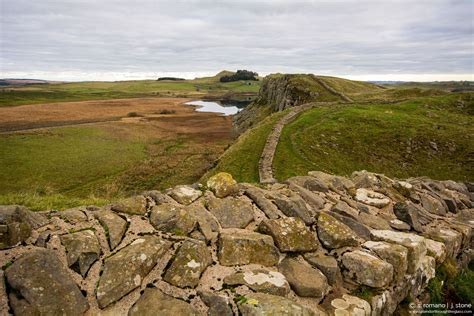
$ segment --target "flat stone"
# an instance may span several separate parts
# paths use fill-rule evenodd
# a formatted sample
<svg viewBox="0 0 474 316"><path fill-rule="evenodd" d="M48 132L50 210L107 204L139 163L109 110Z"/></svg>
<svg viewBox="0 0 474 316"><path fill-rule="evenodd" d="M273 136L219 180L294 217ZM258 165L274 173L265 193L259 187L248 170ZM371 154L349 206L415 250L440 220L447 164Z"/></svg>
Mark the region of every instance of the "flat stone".
<svg viewBox="0 0 474 316"><path fill-rule="evenodd" d="M447 228L443 227L437 227L426 231L425 236L429 237L430 239L444 243L447 252L447 256L455 259L457 255L460 251L462 242L462 234L452 229Z"/></svg>
<svg viewBox="0 0 474 316"><path fill-rule="evenodd" d="M411 228L412 227L408 224L398 219L393 219L389 221L388 222L391 228L402 231L409 231Z"/></svg>
<svg viewBox="0 0 474 316"><path fill-rule="evenodd" d="M276 197L275 202L279 209L287 216L292 217L296 217L302 219L306 225L312 225L315 221L314 217L311 211L306 206L304 201L300 196L295 195L288 198L283 196Z"/></svg>
<svg viewBox="0 0 474 316"><path fill-rule="evenodd" d="M369 205L374 206L378 208L382 208L386 206L390 203L390 199L389 199L384 195L380 193L376 192L363 188L359 188L358 190L357 188L355 199L360 202Z"/></svg>
<svg viewBox="0 0 474 316"><path fill-rule="evenodd" d="M419 266L421 258L425 256L427 251L425 242L425 238L422 237L415 234L400 232L391 231L385 230L372 230L371 233L372 239L376 241L385 241L391 243L398 244L404 246L408 251L408 265L407 272L410 274L414 273Z"/></svg>
<svg viewBox="0 0 474 316"><path fill-rule="evenodd" d="M218 257L221 264L227 266L251 264L260 264L266 266L272 266L278 263L279 257L278 249L274 245L272 237L270 236L242 229L223 229L220 233L218 247Z"/></svg>
<svg viewBox="0 0 474 316"><path fill-rule="evenodd" d="M67 222L71 224L76 224L87 221L88 219L85 213L83 212L81 207L77 207L79 208L73 208L58 212L59 217Z"/></svg>
<svg viewBox="0 0 474 316"><path fill-rule="evenodd" d="M265 220L260 224L259 229L260 232L271 235L280 251L285 252L307 252L316 250L318 246L318 242L316 238L316 233L309 230L301 219L292 217L284 218L270 220Z"/></svg>
<svg viewBox="0 0 474 316"><path fill-rule="evenodd" d="M359 211L349 206L346 202L342 201L338 201L336 205L334 205L331 209L331 211L342 215L348 217L350 217L354 219L358 219Z"/></svg>
<svg viewBox="0 0 474 316"><path fill-rule="evenodd" d="M197 220L189 209L180 205L170 204L161 204L153 207L150 214L150 222L153 227L158 230L164 232L171 233L175 235L181 236L185 236L192 232L196 226Z"/></svg>
<svg viewBox="0 0 474 316"><path fill-rule="evenodd" d="M146 288L144 292L137 301L130 309L128 313L129 316L151 316L160 315L193 316L202 315L189 304L181 300L175 298L164 293L160 290L156 288Z"/></svg>
<svg viewBox="0 0 474 316"><path fill-rule="evenodd" d="M10 305L15 315L83 315L89 308L87 301L74 281L67 270L56 255L54 251L46 249L34 249L22 256L11 265L5 272L6 279L9 286L12 290L10 294Z"/></svg>
<svg viewBox="0 0 474 316"><path fill-rule="evenodd" d="M361 316L368 316L373 315L371 306L368 302L360 298L351 295L343 294L342 297L335 298L331 300L330 305L332 309L332 313L337 316L341 316L343 315L350 316L354 315Z"/></svg>
<svg viewBox="0 0 474 316"><path fill-rule="evenodd" d="M437 263L441 263L445 261L447 253L445 244L441 242L435 241L428 238L425 238L425 242L427 247L427 255L435 258Z"/></svg>
<svg viewBox="0 0 474 316"><path fill-rule="evenodd" d="M447 212L445 205L439 200L433 197L426 194L420 194L421 202L422 204L424 209L433 214L439 215L441 216L445 216Z"/></svg>
<svg viewBox="0 0 474 316"><path fill-rule="evenodd" d="M212 262L211 254L204 242L193 240L186 240L180 247L170 266L166 271L164 278L165 281L173 285L183 288L187 287L194 288L198 285L201 275Z"/></svg>
<svg viewBox="0 0 474 316"><path fill-rule="evenodd" d="M134 196L123 200L111 206L111 209L116 212L124 213L132 215L143 215L147 212L146 205L147 207L147 202L145 197L143 196L137 195L139 196Z"/></svg>
<svg viewBox="0 0 474 316"><path fill-rule="evenodd" d="M343 271L345 278L352 280L359 284L377 288L381 288L387 286L391 283L393 276L393 269L392 265L374 256L359 250L345 253L342 257L342 262L345 269Z"/></svg>
<svg viewBox="0 0 474 316"><path fill-rule="evenodd" d="M407 269L408 265L408 250L403 246L397 244L393 244L385 242L381 242L367 241L362 246L367 249L371 250L373 252L382 259L392 265L394 269L394 277L397 282L401 282L406 274Z"/></svg>
<svg viewBox="0 0 474 316"><path fill-rule="evenodd" d="M168 195L159 191L155 190L151 190L153 191L147 191L143 193L143 195L149 197L158 205L165 203L175 203L175 200Z"/></svg>
<svg viewBox="0 0 474 316"><path fill-rule="evenodd" d="M8 205L6 206L0 206L0 249L6 249L26 240L31 234L31 230L44 225L48 222L42 215L33 213L23 206L13 205Z"/></svg>
<svg viewBox="0 0 474 316"><path fill-rule="evenodd" d="M197 199L202 195L202 192L191 187L192 186L183 185L179 185L166 192L176 201L181 204L185 205L189 205Z"/></svg>
<svg viewBox="0 0 474 316"><path fill-rule="evenodd" d="M328 284L326 276L318 269L310 266L308 263L290 258L285 258L278 266L279 271L286 277L291 287L297 295L304 297L313 297L321 301L331 288Z"/></svg>
<svg viewBox="0 0 474 316"><path fill-rule="evenodd" d="M381 230L391 230L391 227L387 221L382 218L378 216L367 213L361 212L358 217L358 220L365 225L371 228Z"/></svg>
<svg viewBox="0 0 474 316"><path fill-rule="evenodd" d="M409 225L416 231L420 233L423 232L423 228L421 223L420 223L418 211L411 203L402 203L398 202L394 205L393 209L394 213L398 219L402 221L407 223Z"/></svg>
<svg viewBox="0 0 474 316"><path fill-rule="evenodd" d="M78 273L79 273L84 277L93 263L98 259L101 253L101 250L99 242L93 230L84 230L74 233L63 235L60 238L62 243L66 249L68 266Z"/></svg>
<svg viewBox="0 0 474 316"><path fill-rule="evenodd" d="M156 264L158 260L171 246L171 242L167 241L155 236L143 236L133 241L133 242L105 260L103 273L99 281L97 292L97 300L101 309L118 300L133 290L141 285L143 279L153 268Z"/></svg>
<svg viewBox="0 0 474 316"><path fill-rule="evenodd" d="M310 316L317 316L312 310L289 299L264 293L251 293L245 296L246 298L245 302L236 304L242 316L253 316L276 315L287 315Z"/></svg>
<svg viewBox="0 0 474 316"><path fill-rule="evenodd" d="M226 197L230 195L234 195L238 193L238 187L237 183L233 178L231 174L225 172L221 172L209 178L207 182L207 186L218 198L222 198Z"/></svg>
<svg viewBox="0 0 474 316"><path fill-rule="evenodd" d="M370 228L360 222L359 221L349 217L344 216L340 214L329 211L328 210L327 214L333 217L337 220L341 222L350 228L357 236L363 240L370 240Z"/></svg>
<svg viewBox="0 0 474 316"><path fill-rule="evenodd" d="M262 210L269 219L275 219L279 218L278 209L271 201L266 198L265 197L261 189L254 187L249 187L245 189L245 194L258 206L260 210Z"/></svg>
<svg viewBox="0 0 474 316"><path fill-rule="evenodd" d="M336 260L334 257L323 254L323 253L318 252L316 253L308 253L304 254L305 260L312 266L320 270L326 277L330 285L336 285L340 277L340 273L338 265Z"/></svg>
<svg viewBox="0 0 474 316"><path fill-rule="evenodd" d="M335 218L326 213L321 212L318 218L318 223L317 230L319 239L325 248L334 249L343 247L354 246L358 246L359 242L356 235L349 227L335 219Z"/></svg>
<svg viewBox="0 0 474 316"><path fill-rule="evenodd" d="M207 207L210 212L214 215L219 222L222 228L245 228L248 224L254 220L254 214L252 204L247 200L231 197L227 197L222 199L212 198L207 201Z"/></svg>
<svg viewBox="0 0 474 316"><path fill-rule="evenodd" d="M230 300L227 296L215 294L209 291L197 291L202 300L209 308L208 312L208 316L232 316L234 315L230 304Z"/></svg>
<svg viewBox="0 0 474 316"><path fill-rule="evenodd" d="M270 294L283 296L287 296L290 290L290 287L284 275L279 272L263 269L257 269L255 270L235 273L224 278L224 283L231 286L240 285L245 285L254 291L258 292L262 292Z"/></svg>
<svg viewBox="0 0 474 316"><path fill-rule="evenodd" d="M325 200L317 194L305 188L293 183L289 184L289 189L295 192L297 192L306 203L315 210L319 210L323 208L325 203Z"/></svg>
<svg viewBox="0 0 474 316"><path fill-rule="evenodd" d="M217 239L218 234L220 227L218 222L214 216L200 203L193 203L186 208L191 215L196 219L199 231L204 237L206 241L213 241Z"/></svg>
<svg viewBox="0 0 474 316"><path fill-rule="evenodd" d="M342 177L329 174L319 171L309 171L308 175L317 179L323 182L329 188L334 191L341 191L345 190L348 192L354 191L355 187L354 183L349 179Z"/></svg>
<svg viewBox="0 0 474 316"><path fill-rule="evenodd" d="M97 218L100 223L104 229L109 242L109 245L112 250L116 248L120 243L127 229L127 221L115 213L111 211L105 210L100 210L93 213L95 218Z"/></svg>
<svg viewBox="0 0 474 316"><path fill-rule="evenodd" d="M296 176L288 179L285 182L289 184L294 184L298 186L302 187L311 191L322 192L328 192L329 190L327 185L322 181L321 181L315 177L309 176Z"/></svg>

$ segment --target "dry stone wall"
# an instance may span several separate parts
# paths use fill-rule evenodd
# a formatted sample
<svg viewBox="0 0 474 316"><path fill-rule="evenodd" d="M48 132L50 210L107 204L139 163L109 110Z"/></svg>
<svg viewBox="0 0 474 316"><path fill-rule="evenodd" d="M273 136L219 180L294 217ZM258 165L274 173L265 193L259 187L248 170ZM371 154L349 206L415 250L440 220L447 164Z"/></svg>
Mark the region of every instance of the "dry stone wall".
<svg viewBox="0 0 474 316"><path fill-rule="evenodd" d="M344 315L392 315L401 301L407 298L419 303L423 298L423 292L439 265L449 258L464 267L472 258L474 217L472 184L416 178L402 181L363 171L346 178L315 171L280 183L262 185L238 184L227 174L217 174L209 181L206 189L196 186L178 186L165 192L151 191L130 198L118 204L104 207L87 206L61 211L31 212L22 206L0 206L0 261L3 265L0 277L0 314L5 315L208 315ZM370 296L358 297L361 289L370 289Z"/></svg>

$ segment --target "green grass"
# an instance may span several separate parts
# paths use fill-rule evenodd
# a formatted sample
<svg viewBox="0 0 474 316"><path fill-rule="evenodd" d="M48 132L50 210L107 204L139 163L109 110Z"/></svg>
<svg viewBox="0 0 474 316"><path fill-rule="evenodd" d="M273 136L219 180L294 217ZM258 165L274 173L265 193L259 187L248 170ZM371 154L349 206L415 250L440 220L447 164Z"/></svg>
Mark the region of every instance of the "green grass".
<svg viewBox="0 0 474 316"><path fill-rule="evenodd" d="M474 133L474 120L471 114L474 107L472 95L464 94L452 94L447 96L420 98L396 104L359 104L324 106L307 111L285 127L280 140L273 165L277 179L282 180L295 175L303 175L313 169L341 175L349 175L354 171L364 169L394 177L404 178L425 175L435 179L472 180L474 176L473 161L474 143L471 138ZM435 142L439 150L433 150L429 142Z"/></svg>

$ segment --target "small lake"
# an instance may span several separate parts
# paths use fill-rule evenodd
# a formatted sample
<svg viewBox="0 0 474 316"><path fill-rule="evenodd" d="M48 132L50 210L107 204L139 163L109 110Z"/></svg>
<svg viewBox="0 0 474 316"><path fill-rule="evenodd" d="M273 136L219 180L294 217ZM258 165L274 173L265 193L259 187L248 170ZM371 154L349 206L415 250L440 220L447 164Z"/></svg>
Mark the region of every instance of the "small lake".
<svg viewBox="0 0 474 316"><path fill-rule="evenodd" d="M227 103L224 101L207 101L198 100L194 101L191 101L184 104L188 105L192 105L197 106L196 111L201 112L207 112L220 113L226 116L229 115L233 115L239 112L243 108L234 105L234 103Z"/></svg>

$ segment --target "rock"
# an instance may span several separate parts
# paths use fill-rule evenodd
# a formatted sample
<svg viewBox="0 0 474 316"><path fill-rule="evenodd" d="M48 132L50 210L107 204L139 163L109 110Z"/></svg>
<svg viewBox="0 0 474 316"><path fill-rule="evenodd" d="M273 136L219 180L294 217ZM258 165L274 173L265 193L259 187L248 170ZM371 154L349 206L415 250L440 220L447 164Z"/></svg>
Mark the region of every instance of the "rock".
<svg viewBox="0 0 474 316"><path fill-rule="evenodd" d="M34 213L22 206L14 205L8 205L4 206L0 206L0 249L6 249L26 240L31 234L31 230L46 225L48 221L42 215Z"/></svg>
<svg viewBox="0 0 474 316"><path fill-rule="evenodd" d="M192 186L183 185L179 185L171 189L167 192L169 196L170 196L176 201L181 204L185 205L189 205L197 199L202 195L202 192L191 187Z"/></svg>
<svg viewBox="0 0 474 316"><path fill-rule="evenodd" d="M297 217L303 220L306 225L312 225L315 221L313 214L308 209L305 204L304 200L302 200L300 196L294 195L289 198L283 197L285 196L280 196L275 198L275 202L280 210L287 216L292 217Z"/></svg>
<svg viewBox="0 0 474 316"><path fill-rule="evenodd" d="M445 244L426 238L425 241L427 248L427 255L435 258L437 263L441 263L445 261L447 252L446 249Z"/></svg>
<svg viewBox="0 0 474 316"><path fill-rule="evenodd" d="M429 230L424 234L431 239L444 243L447 251L447 256L452 258L456 258L461 249L462 239L462 234L454 230L448 228L442 227L437 227Z"/></svg>
<svg viewBox="0 0 474 316"><path fill-rule="evenodd" d="M175 203L175 200L169 196L168 195L156 190L151 190L153 191L148 191L143 193L143 195L149 197L158 205L165 203Z"/></svg>
<svg viewBox="0 0 474 316"><path fill-rule="evenodd" d="M115 213L107 210L100 210L95 212L94 213L94 217L97 218L104 229L109 242L109 245L112 250L119 245L127 229L127 221Z"/></svg>
<svg viewBox="0 0 474 316"><path fill-rule="evenodd" d="M342 297L332 299L330 303L331 309L333 309L331 314L343 316L347 316L358 315L363 316L378 315L380 314L371 314L372 310L370 304L366 301L360 298L351 295L343 294Z"/></svg>
<svg viewBox="0 0 474 316"><path fill-rule="evenodd" d="M160 290L156 288L146 288L144 292L137 301L130 309L128 313L129 316L153 316L158 315L195 316L202 315L189 304L181 300L175 298L164 293Z"/></svg>
<svg viewBox="0 0 474 316"><path fill-rule="evenodd" d="M423 230L422 226L419 220L418 214L418 210L410 203L402 203L398 202L394 205L393 210L398 219L402 221L407 223L409 225L416 231L421 233Z"/></svg>
<svg viewBox="0 0 474 316"><path fill-rule="evenodd" d="M147 210L146 208L147 204L146 197L137 195L123 200L118 203L111 206L112 211L124 213L132 215L142 215L146 214Z"/></svg>
<svg viewBox="0 0 474 316"><path fill-rule="evenodd" d="M7 294L5 280L4 275L4 271L0 269L0 314L3 315L10 315L9 310L10 309L8 300L8 296Z"/></svg>
<svg viewBox="0 0 474 316"><path fill-rule="evenodd" d="M336 176L319 171L309 171L308 175L317 179L325 184L329 188L334 191L341 191L345 190L349 192L353 191L355 188L354 183L350 180L346 178L342 177Z"/></svg>
<svg viewBox="0 0 474 316"><path fill-rule="evenodd" d="M410 198L413 193L415 193L415 189L414 189L413 185L408 182L404 181L397 181L393 184L393 188L396 190L405 197L408 198Z"/></svg>
<svg viewBox="0 0 474 316"><path fill-rule="evenodd" d="M400 220L396 219L393 219L388 222L391 228L402 231L409 231L411 228L412 227L408 224Z"/></svg>
<svg viewBox="0 0 474 316"><path fill-rule="evenodd" d="M82 294L77 285L71 277L66 269L53 251L45 249L34 249L22 256L11 265L5 272L6 279L11 290L10 295L10 304L15 315L81 315L90 309L86 299Z"/></svg>
<svg viewBox="0 0 474 316"><path fill-rule="evenodd" d="M391 243L398 244L404 246L408 251L408 265L407 272L410 274L414 273L419 266L421 260L426 254L426 249L425 238L422 237L415 234L399 232L384 230L372 230L371 233L372 239L376 241L385 241Z"/></svg>
<svg viewBox="0 0 474 316"><path fill-rule="evenodd" d="M445 188L450 190L459 192L465 194L467 194L469 191L467 187L464 183L457 182L450 180L446 180L441 182L445 187Z"/></svg>
<svg viewBox="0 0 474 316"><path fill-rule="evenodd" d="M150 222L155 229L165 232L175 234L173 235L185 236L192 232L196 226L197 220L189 210L188 208L179 205L171 204L162 204L153 207L150 214Z"/></svg>
<svg viewBox="0 0 474 316"><path fill-rule="evenodd" d="M322 192L328 192L329 190L327 185L322 181L321 181L314 177L310 176L296 176L288 179L285 182L289 184L294 184L296 185L304 188L311 191Z"/></svg>
<svg viewBox="0 0 474 316"><path fill-rule="evenodd" d="M350 207L347 203L342 201L338 201L338 203L331 208L331 211L342 215L348 217L350 217L354 219L358 219L359 211Z"/></svg>
<svg viewBox="0 0 474 316"><path fill-rule="evenodd" d="M336 260L334 257L325 255L325 254L318 252L316 253L308 253L304 254L305 260L312 266L320 270L327 278L328 282L331 286L336 285L340 277L340 273L338 265Z"/></svg>
<svg viewBox="0 0 474 316"><path fill-rule="evenodd" d="M332 249L351 246L358 246L359 242L355 233L348 227L344 224L340 222L333 217L326 213L322 212L318 217L318 221L317 230L319 239L323 245L327 248Z"/></svg>
<svg viewBox="0 0 474 316"><path fill-rule="evenodd" d="M289 187L289 189L294 191L298 193L306 203L315 210L319 210L323 208L325 203L325 200L315 193L303 187L297 185L293 183L291 183Z"/></svg>
<svg viewBox="0 0 474 316"><path fill-rule="evenodd" d="M263 293L252 293L245 296L247 300L237 305L242 316L253 316L276 315L287 315L310 316L317 316L312 310L289 299Z"/></svg>
<svg viewBox="0 0 474 316"><path fill-rule="evenodd" d="M238 187L237 182L233 179L231 174L223 172L221 172L209 178L207 182L207 186L218 198L222 198L226 197L230 195L234 195L238 193Z"/></svg>
<svg viewBox="0 0 474 316"><path fill-rule="evenodd" d="M100 279L97 291L97 300L101 309L118 300L136 288L140 286L143 279L152 269L156 264L158 260L170 247L171 243L155 236L143 236L133 241L133 242L105 260L103 273Z"/></svg>
<svg viewBox="0 0 474 316"><path fill-rule="evenodd" d="M408 250L404 246L382 242L366 241L362 246L365 248L370 250L379 256L379 257L393 266L395 279L398 283L402 281L406 273L408 265Z"/></svg>
<svg viewBox="0 0 474 316"><path fill-rule="evenodd" d="M315 233L310 231L305 225L303 221L298 218L290 217L288 218L283 218L271 220L265 220L260 224L259 229L260 232L271 235L274 239L275 243L281 252L305 252L317 250L318 244Z"/></svg>
<svg viewBox="0 0 474 316"><path fill-rule="evenodd" d="M271 201L266 198L265 197L261 190L255 187L249 187L245 189L245 194L251 199L252 199L255 204L264 212L267 217L271 219L275 219L279 218L279 213L278 209Z"/></svg>
<svg viewBox="0 0 474 316"><path fill-rule="evenodd" d="M357 189L362 188L371 189L375 189L381 187L382 183L380 179L379 180L379 175L374 173L368 172L365 170L361 170L363 171L356 171L352 173L351 178L354 184Z"/></svg>
<svg viewBox="0 0 474 316"><path fill-rule="evenodd" d="M379 216L373 215L369 213L365 213L361 212L358 217L358 220L365 225L369 227L374 229L385 230L391 230L391 227L388 222Z"/></svg>
<svg viewBox="0 0 474 316"><path fill-rule="evenodd" d="M287 296L290 290L289 285L284 275L278 272L262 269L255 269L257 270L242 272L238 272L228 276L224 278L224 283L231 286L240 285L245 285L254 291L258 292L262 292L275 295L283 296Z"/></svg>
<svg viewBox="0 0 474 316"><path fill-rule="evenodd" d="M248 224L254 220L254 214L253 209L251 203L247 200L240 199L232 197L227 197L223 199L219 199L213 198L209 199L207 207L210 212L214 215L219 222L222 228L245 228Z"/></svg>
<svg viewBox="0 0 474 316"><path fill-rule="evenodd" d="M286 277L291 287L297 295L304 297L314 297L318 300L322 300L329 291L330 287L328 284L326 276L316 268L311 267L307 262L301 262L291 258L285 258L278 266L279 271Z"/></svg>
<svg viewBox="0 0 474 316"><path fill-rule="evenodd" d="M204 237L206 241L213 241L217 239L218 233L220 228L219 224L213 215L209 212L207 210L202 204L198 203L194 203L187 207L187 209L192 216L197 220L197 224L200 231Z"/></svg>
<svg viewBox="0 0 474 316"><path fill-rule="evenodd" d="M176 255L169 268L167 269L163 279L170 284L183 288L187 287L194 288L198 285L201 275L212 262L211 254L204 242L192 240L186 240L180 247Z"/></svg>
<svg viewBox="0 0 474 316"><path fill-rule="evenodd" d="M99 242L95 234L92 230L83 230L81 231L61 236L61 241L65 248L66 249L68 266L78 273L85 277L90 267L99 257L101 253L101 250Z"/></svg>
<svg viewBox="0 0 474 316"><path fill-rule="evenodd" d="M225 296L215 294L211 292L207 291L197 291L202 300L209 308L207 316L233 316L232 308L231 307L229 298Z"/></svg>
<svg viewBox="0 0 474 316"><path fill-rule="evenodd" d="M355 220L352 218L344 216L334 212L328 211L327 214L333 217L347 226L360 238L364 240L370 240L370 228L361 223L357 220Z"/></svg>
<svg viewBox="0 0 474 316"><path fill-rule="evenodd" d="M358 190L357 188L355 199L360 202L364 203L368 205L374 206L378 208L382 208L386 206L390 203L390 199L389 199L384 195L380 193L376 192L363 188L359 188Z"/></svg>
<svg viewBox="0 0 474 316"><path fill-rule="evenodd" d="M429 212L436 215L445 216L447 212L446 213L446 208L441 201L426 194L420 194L421 202L424 208Z"/></svg>
<svg viewBox="0 0 474 316"><path fill-rule="evenodd" d="M392 265L374 256L356 249L355 251L345 253L342 257L342 262L345 269L343 272L345 278L352 280L359 284L377 288L381 288L389 285L393 277L393 269Z"/></svg>
<svg viewBox="0 0 474 316"><path fill-rule="evenodd" d="M77 207L79 208L73 208L58 212L59 217L69 223L75 225L73 224L78 224L78 223L87 221L88 219L85 213L83 212L81 207Z"/></svg>
<svg viewBox="0 0 474 316"><path fill-rule="evenodd" d="M246 230L238 229L223 229L220 234L219 238L218 257L221 264L225 266L252 264L260 264L266 266L273 266L278 262L279 256L278 250L274 245L272 237Z"/></svg>

